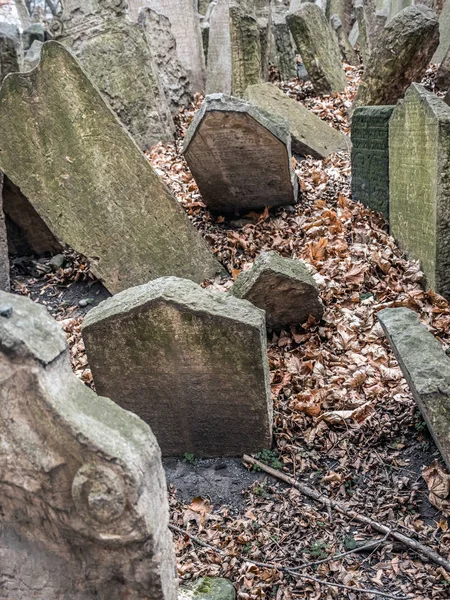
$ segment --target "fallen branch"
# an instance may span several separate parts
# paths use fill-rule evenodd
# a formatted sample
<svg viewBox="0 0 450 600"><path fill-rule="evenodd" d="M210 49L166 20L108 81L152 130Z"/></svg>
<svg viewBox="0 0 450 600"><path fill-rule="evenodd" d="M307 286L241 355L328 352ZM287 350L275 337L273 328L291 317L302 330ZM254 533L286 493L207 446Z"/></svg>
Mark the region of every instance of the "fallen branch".
<svg viewBox="0 0 450 600"><path fill-rule="evenodd" d="M378 532L385 534L403 544L407 547L426 557L435 563L443 567L446 571L450 573L450 563L440 555L430 548L411 538L380 523L353 510L341 502L333 500L323 494L296 480L284 473L276 470L270 467L250 456L244 455L243 459L244 463L255 466L272 476L283 481L297 489L305 495L324 505L352 518L352 519L368 525Z"/></svg>
<svg viewBox="0 0 450 600"><path fill-rule="evenodd" d="M170 522L169 528L174 531L187 536L194 542L200 546L218 553L219 554L226 554L222 549L209 545L199 538L186 531L171 523Z"/></svg>

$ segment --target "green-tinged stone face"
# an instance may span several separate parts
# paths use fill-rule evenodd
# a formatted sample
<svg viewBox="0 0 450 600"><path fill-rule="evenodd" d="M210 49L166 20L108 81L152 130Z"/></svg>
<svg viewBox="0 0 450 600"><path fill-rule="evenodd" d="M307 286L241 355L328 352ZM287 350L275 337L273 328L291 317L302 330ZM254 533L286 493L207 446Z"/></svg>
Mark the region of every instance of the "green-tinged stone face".
<svg viewBox="0 0 450 600"><path fill-rule="evenodd" d="M178 600L235 600L236 596L235 590L231 582L222 578L214 578L206 577L200 579L193 583L188 584L180 589L179 592Z"/></svg>

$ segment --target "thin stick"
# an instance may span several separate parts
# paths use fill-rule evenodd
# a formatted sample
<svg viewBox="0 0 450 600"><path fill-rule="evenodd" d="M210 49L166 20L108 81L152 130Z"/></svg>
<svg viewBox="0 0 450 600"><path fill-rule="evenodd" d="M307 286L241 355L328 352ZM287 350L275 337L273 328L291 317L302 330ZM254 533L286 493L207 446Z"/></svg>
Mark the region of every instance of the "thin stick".
<svg viewBox="0 0 450 600"><path fill-rule="evenodd" d="M193 535L187 531L182 529L171 523L169 525L170 529L181 534L188 536L189 538L200 546L218 553L219 554L226 554L222 549L209 545L199 538Z"/></svg>
<svg viewBox="0 0 450 600"><path fill-rule="evenodd" d="M324 506L333 508L339 512L348 516L355 520L370 526L375 530L386 535L386 534L418 553L426 557L435 563L443 567L446 571L450 573L450 563L436 552L430 548L411 538L402 534L396 530L391 531L390 528L364 515L358 513L341 502L333 500L302 483L297 481L288 475L270 467L250 456L244 455L243 459L245 463L256 466L265 472L274 477L281 480L297 489L305 495L323 504Z"/></svg>

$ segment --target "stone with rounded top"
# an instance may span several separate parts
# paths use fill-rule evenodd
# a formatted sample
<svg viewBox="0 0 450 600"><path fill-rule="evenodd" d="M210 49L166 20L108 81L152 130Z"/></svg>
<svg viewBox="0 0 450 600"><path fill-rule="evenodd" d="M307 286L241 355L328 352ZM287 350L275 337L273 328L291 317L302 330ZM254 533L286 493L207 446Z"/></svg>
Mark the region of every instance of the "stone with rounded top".
<svg viewBox="0 0 450 600"><path fill-rule="evenodd" d="M179 591L178 600L235 600L236 596L235 588L229 580L223 578L203 577L191 583L189 583L181 587Z"/></svg>
<svg viewBox="0 0 450 600"><path fill-rule="evenodd" d="M213 94L206 97L200 109L196 114L186 134L183 147L183 152L205 202L211 209L226 212L235 212L296 203L298 187L297 179L292 167L291 152L291 138L287 122L283 119L267 112L248 102L221 94Z"/></svg>
<svg viewBox="0 0 450 600"><path fill-rule="evenodd" d="M266 312L267 325L274 330L279 330L290 325L303 324L311 316L319 322L323 314L324 308L320 298L318 287L303 261L281 257L277 252L267 252L261 254L256 260L251 269L241 272L229 292L237 297L245 299Z"/></svg>
<svg viewBox="0 0 450 600"><path fill-rule="evenodd" d="M150 424L165 455L175 456L190 453L200 457L237 456L271 447L272 407L269 385L264 312L247 302L226 294L204 289L190 281L168 276L125 291L105 301L88 313L82 331L97 391L108 395L126 409L133 411Z"/></svg>

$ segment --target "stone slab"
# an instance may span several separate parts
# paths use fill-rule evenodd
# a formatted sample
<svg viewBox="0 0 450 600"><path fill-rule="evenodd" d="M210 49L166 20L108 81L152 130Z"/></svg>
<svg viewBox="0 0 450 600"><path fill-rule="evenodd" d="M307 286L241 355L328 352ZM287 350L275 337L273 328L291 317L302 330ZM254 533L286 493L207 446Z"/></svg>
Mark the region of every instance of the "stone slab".
<svg viewBox="0 0 450 600"><path fill-rule="evenodd" d="M333 31L323 12L317 5L307 2L302 4L295 12L289 11L287 21L299 53L303 61L317 94L329 94L333 92L342 92L346 85L346 79L340 57L340 50Z"/></svg>
<svg viewBox="0 0 450 600"><path fill-rule="evenodd" d="M308 270L305 264L301 261L282 257L275 252L267 252L260 255L249 270L241 272L231 288L230 293L239 298L245 299L266 312L266 320L269 327L278 331L291 325L297 325L305 323L311 315L319 322L323 314L324 310L317 285Z"/></svg>
<svg viewBox="0 0 450 600"><path fill-rule="evenodd" d="M390 186L390 224L391 232L401 248L413 259L419 260L429 288L450 299L450 186L448 175L450 171L450 109L443 101L420 85L414 83L408 90L402 103L398 104L391 117L389 136Z"/></svg>
<svg viewBox="0 0 450 600"><path fill-rule="evenodd" d="M130 289L107 300L89 312L84 322L82 332L97 391L101 394L108 394L123 407L134 412L150 424L164 455L173 456L191 453L198 457L239 456L246 452L256 452L271 446L272 419L272 404L269 387L264 313L246 301L226 294L204 289L187 280L170 277L156 280L145 285Z"/></svg>
<svg viewBox="0 0 450 600"><path fill-rule="evenodd" d="M435 53L432 58L432 63L438 63L442 62L450 47L450 0L445 0L442 11L439 18L439 30L440 34L439 45Z"/></svg>
<svg viewBox="0 0 450 600"><path fill-rule="evenodd" d="M0 90L0 168L21 190L55 235L89 260L93 273L102 280L110 292L114 293L157 277L170 274L179 275L198 281L214 276L221 268L174 198L89 80L73 56L58 42L46 42L43 47L40 66L32 72L8 77Z"/></svg>
<svg viewBox="0 0 450 600"><path fill-rule="evenodd" d="M177 600L177 589L173 544L170 532L167 491L159 446L149 427L136 416L123 410L111 400L97 396L72 373L64 332L58 323L51 318L45 308L24 297L0 292L0 305L5 308L0 319L0 490L2 501L0 517L0 562L2 566L2 582L0 596L2 600L29 600L34 597L49 600L71 600L128 599Z"/></svg>
<svg viewBox="0 0 450 600"><path fill-rule="evenodd" d="M290 98L276 86L270 83L264 83L248 87L244 96L247 100L261 109L269 113L285 119L289 125L292 142L292 153L302 156L309 155L317 159L324 158L334 152L349 151L351 142L347 136L330 126L298 102Z"/></svg>
<svg viewBox="0 0 450 600"><path fill-rule="evenodd" d="M393 309L384 309L376 314L392 348L405 378L428 426L430 432L448 468L450 469L450 361L444 352L441 345L419 320L418 315L414 312L406 308L397 308Z"/></svg>
<svg viewBox="0 0 450 600"><path fill-rule="evenodd" d="M291 152L291 138L286 121L269 114L247 102L220 94L215 94L206 97L200 109L196 114L186 134L183 147L183 152L205 202L211 209L226 212L233 212L295 203L298 195L297 179L292 167Z"/></svg>
<svg viewBox="0 0 450 600"><path fill-rule="evenodd" d="M3 208L3 200L2 196L3 182L4 175L0 171L0 291L9 291L10 283L10 273L8 251L8 244L4 213Z"/></svg>
<svg viewBox="0 0 450 600"><path fill-rule="evenodd" d="M395 106L372 106L370 107L358 107L353 113L351 129L352 151L351 155L352 177L352 197L354 201L360 202L369 208L382 213L389 220L389 121Z"/></svg>

